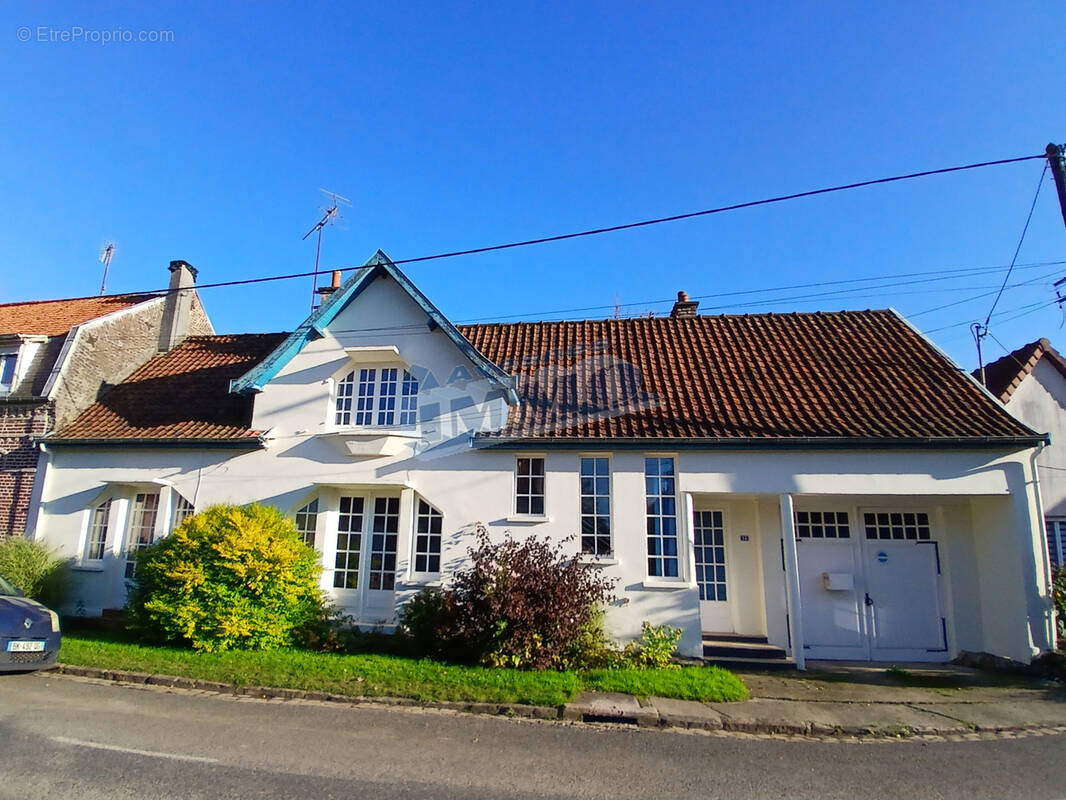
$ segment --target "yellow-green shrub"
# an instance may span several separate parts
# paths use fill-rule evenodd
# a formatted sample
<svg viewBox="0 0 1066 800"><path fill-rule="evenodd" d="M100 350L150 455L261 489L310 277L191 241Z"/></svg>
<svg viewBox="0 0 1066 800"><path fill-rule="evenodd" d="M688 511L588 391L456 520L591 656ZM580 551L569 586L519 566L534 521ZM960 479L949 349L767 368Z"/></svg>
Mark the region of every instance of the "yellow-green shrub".
<svg viewBox="0 0 1066 800"><path fill-rule="evenodd" d="M190 644L194 649L213 652L235 649L267 649L288 646L306 629L322 622L328 612L319 585L320 566L317 552L303 542L293 522L272 507L217 505L189 518L168 537L139 552L129 607L130 626L146 639Z"/></svg>

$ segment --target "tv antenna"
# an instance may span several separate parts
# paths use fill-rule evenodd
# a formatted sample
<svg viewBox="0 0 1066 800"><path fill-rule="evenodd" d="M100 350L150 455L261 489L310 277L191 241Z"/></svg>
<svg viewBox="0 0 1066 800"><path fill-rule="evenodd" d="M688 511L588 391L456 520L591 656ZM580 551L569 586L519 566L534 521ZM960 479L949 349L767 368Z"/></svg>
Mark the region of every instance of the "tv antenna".
<svg viewBox="0 0 1066 800"><path fill-rule="evenodd" d="M322 217L302 238L302 242L313 234L317 233L315 262L311 298L311 310L314 311L319 271L320 254L323 229L328 225L335 224L340 217L339 205L350 206L350 200L332 191L320 188L319 190L329 198L329 207L325 209Z"/></svg>
<svg viewBox="0 0 1066 800"><path fill-rule="evenodd" d="M100 291L101 296L105 294L106 282L109 266L115 252L115 244L112 242L107 242L102 249L99 256L99 261L104 264L104 267Z"/></svg>

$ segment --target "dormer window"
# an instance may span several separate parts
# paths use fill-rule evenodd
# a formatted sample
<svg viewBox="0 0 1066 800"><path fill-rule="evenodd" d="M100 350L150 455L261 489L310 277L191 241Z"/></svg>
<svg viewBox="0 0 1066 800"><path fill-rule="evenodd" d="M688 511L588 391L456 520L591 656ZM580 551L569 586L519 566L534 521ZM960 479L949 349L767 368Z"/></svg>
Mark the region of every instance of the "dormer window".
<svg viewBox="0 0 1066 800"><path fill-rule="evenodd" d="M0 350L0 393L9 393L13 388L15 380L16 366L18 354L17 348L5 348Z"/></svg>
<svg viewBox="0 0 1066 800"><path fill-rule="evenodd" d="M404 367L357 367L338 380L334 411L334 424L339 427L380 427L413 426L417 421L418 380Z"/></svg>

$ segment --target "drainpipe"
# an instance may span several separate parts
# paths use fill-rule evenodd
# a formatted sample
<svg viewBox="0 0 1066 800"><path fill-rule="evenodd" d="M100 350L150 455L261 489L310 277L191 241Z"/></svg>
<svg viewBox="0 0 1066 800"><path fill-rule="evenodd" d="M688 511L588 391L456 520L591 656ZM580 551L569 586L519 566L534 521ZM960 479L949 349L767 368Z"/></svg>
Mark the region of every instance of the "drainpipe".
<svg viewBox="0 0 1066 800"><path fill-rule="evenodd" d="M1042 561L1045 586L1050 601L1052 592L1051 577L1051 568L1044 512L1037 460L1037 458L1043 451L1047 444L1041 443L1032 452L1030 458L1034 491L1039 517L1039 523L1043 532ZM1054 602L1050 602L1050 629L1046 632L1051 636L1048 640L1050 650L1054 652L1057 639L1057 623Z"/></svg>
<svg viewBox="0 0 1066 800"><path fill-rule="evenodd" d="M804 641L803 634L797 544L795 532L793 497L789 494L781 494L780 499L780 506L786 581L786 596L792 656L798 670L805 670Z"/></svg>

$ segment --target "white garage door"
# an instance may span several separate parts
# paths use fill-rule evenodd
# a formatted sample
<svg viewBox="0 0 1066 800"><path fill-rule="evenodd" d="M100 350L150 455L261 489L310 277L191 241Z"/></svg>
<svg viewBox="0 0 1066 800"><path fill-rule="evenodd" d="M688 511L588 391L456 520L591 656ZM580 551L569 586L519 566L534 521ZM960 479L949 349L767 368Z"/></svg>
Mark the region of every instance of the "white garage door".
<svg viewBox="0 0 1066 800"><path fill-rule="evenodd" d="M927 513L915 510L859 510L860 524L854 526L847 510L796 511L796 525L806 657L810 658L934 661L947 660L945 621L941 615L939 546L934 538Z"/></svg>

